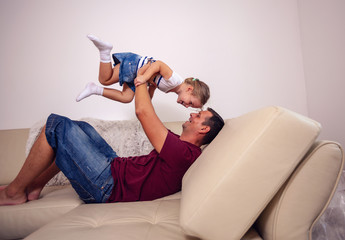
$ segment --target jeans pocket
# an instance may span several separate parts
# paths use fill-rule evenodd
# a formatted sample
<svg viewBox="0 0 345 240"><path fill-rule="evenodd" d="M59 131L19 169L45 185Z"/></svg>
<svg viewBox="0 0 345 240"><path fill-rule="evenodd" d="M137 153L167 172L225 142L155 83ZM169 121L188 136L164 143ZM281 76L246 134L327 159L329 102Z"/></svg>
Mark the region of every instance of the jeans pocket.
<svg viewBox="0 0 345 240"><path fill-rule="evenodd" d="M80 184L76 181L74 180L70 180L72 186L79 196L81 200L82 200L86 203L95 203L96 201L95 197L89 192Z"/></svg>
<svg viewBox="0 0 345 240"><path fill-rule="evenodd" d="M105 201L106 203L109 198L112 192L114 185L113 177L111 176L110 176L103 185L101 189L102 189L102 200L103 204Z"/></svg>

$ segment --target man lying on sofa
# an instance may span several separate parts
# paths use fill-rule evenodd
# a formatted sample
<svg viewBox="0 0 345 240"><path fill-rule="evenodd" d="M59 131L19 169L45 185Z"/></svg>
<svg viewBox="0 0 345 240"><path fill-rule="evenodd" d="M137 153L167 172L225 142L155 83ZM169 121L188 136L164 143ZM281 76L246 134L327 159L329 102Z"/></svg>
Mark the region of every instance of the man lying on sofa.
<svg viewBox="0 0 345 240"><path fill-rule="evenodd" d="M135 104L136 114L147 136L154 148L148 155L124 158L118 157L114 151L89 124L79 121L73 121L65 117L52 114L48 117L47 121L16 178L7 186L0 187L0 205L10 205L19 204L38 199L41 191L47 182L61 170L69 180L81 199L86 203L97 203L127 201L142 201L155 199L175 193L181 189L182 178L186 171L201 153L200 146L211 142L224 125L223 119L213 110L209 108L205 111L190 114L189 120L182 124L183 130L181 137L167 130L154 111L146 86L142 84L136 88L135 97Z"/></svg>

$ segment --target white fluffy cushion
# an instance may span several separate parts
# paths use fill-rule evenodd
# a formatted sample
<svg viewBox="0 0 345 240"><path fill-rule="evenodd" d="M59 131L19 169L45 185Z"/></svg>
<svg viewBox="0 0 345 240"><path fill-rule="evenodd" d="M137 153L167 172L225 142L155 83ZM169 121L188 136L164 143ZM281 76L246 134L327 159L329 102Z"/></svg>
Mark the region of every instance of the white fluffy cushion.
<svg viewBox="0 0 345 240"><path fill-rule="evenodd" d="M303 116L279 107L267 107L227 121L224 127L215 140L205 149L203 153L191 167L184 176L182 190L180 222L186 233L204 239L221 240L240 239L250 227L292 172L310 147L318 135L320 130L319 124Z"/></svg>

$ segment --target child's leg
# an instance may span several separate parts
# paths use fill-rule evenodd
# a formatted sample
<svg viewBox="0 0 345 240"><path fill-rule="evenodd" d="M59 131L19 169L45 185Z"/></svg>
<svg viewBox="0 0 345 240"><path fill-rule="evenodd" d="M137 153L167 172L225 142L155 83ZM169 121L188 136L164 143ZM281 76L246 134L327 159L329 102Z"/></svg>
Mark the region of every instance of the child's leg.
<svg viewBox="0 0 345 240"><path fill-rule="evenodd" d="M110 99L124 103L128 103L132 101L134 97L134 92L130 89L126 83L124 83L122 92L116 89L105 88L98 86L91 82L86 85L86 86L84 90L80 93L76 99L77 103L83 99L92 95L100 95Z"/></svg>
<svg viewBox="0 0 345 240"><path fill-rule="evenodd" d="M118 101L124 103L128 103L132 101L134 97L135 94L129 86L125 83L124 83L122 92L116 89L114 89L104 88L103 95L103 96L112 100Z"/></svg>
<svg viewBox="0 0 345 240"><path fill-rule="evenodd" d="M112 44L109 43L101 40L95 36L91 35L87 35L87 36L94 44L98 49L100 53L100 61L104 63L111 63L111 51L113 47Z"/></svg>
<svg viewBox="0 0 345 240"><path fill-rule="evenodd" d="M95 84L91 82L89 83L88 83L84 89L78 96L76 99L77 102L81 101L83 99L92 95L102 95L103 93L103 87L98 86Z"/></svg>
<svg viewBox="0 0 345 240"><path fill-rule="evenodd" d="M99 75L99 81L101 84L106 86L119 82L119 70L120 64L117 64L113 69L110 63L104 63L100 62Z"/></svg>
<svg viewBox="0 0 345 240"><path fill-rule="evenodd" d="M111 51L113 47L110 43L101 40L95 36L91 35L86 36L91 40L98 49L100 53L100 59L99 78L99 82L104 85L110 85L118 82L119 80L119 64L113 68L112 69L111 58Z"/></svg>

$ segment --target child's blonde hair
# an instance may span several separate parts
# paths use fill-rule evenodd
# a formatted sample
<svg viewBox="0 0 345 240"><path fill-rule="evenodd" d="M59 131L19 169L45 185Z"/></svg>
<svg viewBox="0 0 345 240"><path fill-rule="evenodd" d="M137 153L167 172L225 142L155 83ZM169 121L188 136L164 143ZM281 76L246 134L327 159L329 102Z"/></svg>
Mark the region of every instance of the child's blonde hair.
<svg viewBox="0 0 345 240"><path fill-rule="evenodd" d="M193 86L193 90L192 94L198 98L199 98L200 101L203 106L208 100L210 96L210 92L209 88L207 84L201 81L197 78L193 78L191 77L184 80L185 83L190 85Z"/></svg>

